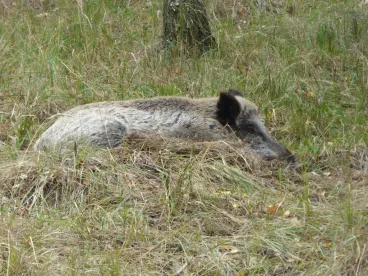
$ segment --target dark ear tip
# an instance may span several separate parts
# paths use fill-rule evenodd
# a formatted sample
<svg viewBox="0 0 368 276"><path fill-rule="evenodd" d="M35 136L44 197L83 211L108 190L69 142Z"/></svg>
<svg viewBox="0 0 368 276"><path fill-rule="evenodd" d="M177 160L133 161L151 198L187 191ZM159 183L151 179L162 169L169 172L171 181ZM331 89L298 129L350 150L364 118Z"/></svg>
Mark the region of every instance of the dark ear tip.
<svg viewBox="0 0 368 276"><path fill-rule="evenodd" d="M219 102L231 100L231 101L235 100L234 95L231 94L227 92L220 92L219 98Z"/></svg>

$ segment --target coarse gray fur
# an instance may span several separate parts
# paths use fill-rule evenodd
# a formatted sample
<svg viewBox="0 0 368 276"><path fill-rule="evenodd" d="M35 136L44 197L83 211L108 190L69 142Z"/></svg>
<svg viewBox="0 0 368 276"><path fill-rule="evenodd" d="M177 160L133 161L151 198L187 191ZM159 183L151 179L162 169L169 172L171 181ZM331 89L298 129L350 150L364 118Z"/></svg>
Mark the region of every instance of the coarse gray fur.
<svg viewBox="0 0 368 276"><path fill-rule="evenodd" d="M207 141L226 140L239 138L248 143L255 152L268 159L278 158L285 159L289 162L296 163L295 157L283 146L274 139L265 128L258 115L257 106L243 97L239 91L230 90L220 94L220 98L213 98L193 99L181 97L163 97L125 101L91 103L73 108L62 114L51 127L44 132L35 144L34 149L38 151L57 147L64 148L76 142L84 141L93 145L112 148L121 145L122 141L127 135L137 133L156 133L162 136L189 139L196 141Z"/></svg>

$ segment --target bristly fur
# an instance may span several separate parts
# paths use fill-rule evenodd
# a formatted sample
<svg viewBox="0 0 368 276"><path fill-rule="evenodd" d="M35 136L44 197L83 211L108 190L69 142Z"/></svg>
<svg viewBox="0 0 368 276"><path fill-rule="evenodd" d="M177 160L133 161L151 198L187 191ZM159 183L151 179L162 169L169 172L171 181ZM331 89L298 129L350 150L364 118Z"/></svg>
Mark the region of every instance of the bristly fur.
<svg viewBox="0 0 368 276"><path fill-rule="evenodd" d="M255 104L245 99L239 91L230 89L226 92L222 92L218 98L193 99L178 97L163 97L125 101L93 103L76 107L66 112L48 129L44 132L34 146L37 151L57 147L64 148L71 144L84 141L93 145L105 147L116 147L120 145L124 137L133 133L156 133L165 137L173 137L189 139L196 141L210 141L234 139L235 135L229 135L229 131L235 133L237 137L247 142L259 154L267 158L290 158L291 154L266 131L257 114L257 108Z"/></svg>

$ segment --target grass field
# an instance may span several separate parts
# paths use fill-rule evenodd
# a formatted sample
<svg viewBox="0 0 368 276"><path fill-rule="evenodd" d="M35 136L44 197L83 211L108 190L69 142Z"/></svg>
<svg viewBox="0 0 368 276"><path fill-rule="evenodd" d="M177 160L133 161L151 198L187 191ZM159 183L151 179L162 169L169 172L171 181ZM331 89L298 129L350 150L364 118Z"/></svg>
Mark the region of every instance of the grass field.
<svg viewBox="0 0 368 276"><path fill-rule="evenodd" d="M368 275L368 6L354 1L285 0L257 7L256 1L219 0L207 1L208 15L219 47L201 56L182 55L179 46L168 52L162 51L162 1L77 0L73 1L4 1L0 3L0 275L328 275ZM49 118L76 105L99 101L178 95L192 97L211 97L231 87L242 91L246 97L257 104L270 132L298 156L302 168L299 172L287 170L280 163L263 161L254 156L245 156L224 143L195 144L188 141L166 141L162 138L143 140L127 140L119 150L112 150L81 147L75 155L61 155L56 152L36 153L31 149L35 140L55 120Z"/></svg>

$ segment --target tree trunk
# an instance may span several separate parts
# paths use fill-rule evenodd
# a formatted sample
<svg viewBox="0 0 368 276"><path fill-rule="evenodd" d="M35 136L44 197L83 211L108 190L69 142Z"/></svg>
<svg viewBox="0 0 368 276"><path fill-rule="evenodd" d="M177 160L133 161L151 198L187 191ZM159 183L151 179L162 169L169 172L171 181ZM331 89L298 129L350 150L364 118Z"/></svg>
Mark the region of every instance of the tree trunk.
<svg viewBox="0 0 368 276"><path fill-rule="evenodd" d="M207 50L216 45L215 39L212 35L208 21L206 11L204 0L163 0L163 42L165 49L175 45L182 45L185 51L196 49L198 49L202 52Z"/></svg>

